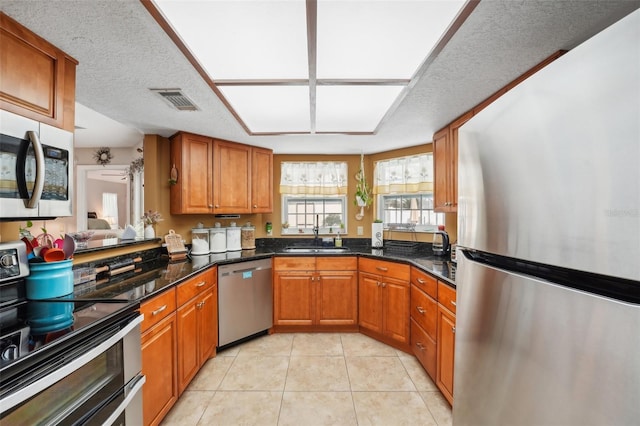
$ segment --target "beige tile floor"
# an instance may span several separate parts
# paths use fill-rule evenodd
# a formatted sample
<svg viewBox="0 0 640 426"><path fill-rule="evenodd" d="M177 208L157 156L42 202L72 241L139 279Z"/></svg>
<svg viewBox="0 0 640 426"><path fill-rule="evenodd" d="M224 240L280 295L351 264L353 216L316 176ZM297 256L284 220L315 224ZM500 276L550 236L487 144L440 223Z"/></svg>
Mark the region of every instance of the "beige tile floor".
<svg viewBox="0 0 640 426"><path fill-rule="evenodd" d="M264 336L223 351L205 364L163 422L162 426L217 425L293 425L300 426L323 425L388 425L451 425L451 408L415 357L390 347L359 333L296 333Z"/></svg>

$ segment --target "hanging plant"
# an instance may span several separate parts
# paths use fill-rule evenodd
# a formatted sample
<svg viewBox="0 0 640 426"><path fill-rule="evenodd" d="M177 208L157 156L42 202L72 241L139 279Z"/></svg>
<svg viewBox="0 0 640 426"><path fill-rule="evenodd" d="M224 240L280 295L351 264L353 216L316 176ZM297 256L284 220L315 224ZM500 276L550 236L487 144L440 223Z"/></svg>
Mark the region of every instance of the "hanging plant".
<svg viewBox="0 0 640 426"><path fill-rule="evenodd" d="M356 193L354 202L355 206L364 207L372 205L373 199L371 195L371 191L368 185L365 177L363 155L361 154L360 166L360 170L357 172L356 177L357 184L356 185Z"/></svg>
<svg viewBox="0 0 640 426"><path fill-rule="evenodd" d="M144 159L145 158L141 157L132 161L128 169L128 174L132 179L133 175L144 170Z"/></svg>

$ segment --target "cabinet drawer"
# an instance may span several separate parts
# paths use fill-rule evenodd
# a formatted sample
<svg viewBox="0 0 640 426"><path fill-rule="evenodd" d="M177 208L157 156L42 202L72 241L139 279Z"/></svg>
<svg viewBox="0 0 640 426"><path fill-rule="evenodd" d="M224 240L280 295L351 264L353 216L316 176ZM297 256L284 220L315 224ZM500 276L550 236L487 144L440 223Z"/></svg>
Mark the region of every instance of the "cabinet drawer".
<svg viewBox="0 0 640 426"><path fill-rule="evenodd" d="M395 278L406 281L410 280L410 267L409 265L392 262L366 258L359 258L359 270L365 272Z"/></svg>
<svg viewBox="0 0 640 426"><path fill-rule="evenodd" d="M284 270L289 271L293 270L304 271L314 271L316 268L316 257L273 257L273 270Z"/></svg>
<svg viewBox="0 0 640 426"><path fill-rule="evenodd" d="M431 338L420 326L417 322L412 319L411 322L411 343L412 351L431 378L435 380L437 369L437 358L436 341Z"/></svg>
<svg viewBox="0 0 640 426"><path fill-rule="evenodd" d="M411 283L418 287L427 294L433 298L437 300L437 286L438 288L437 280L433 277L415 267L411 267Z"/></svg>
<svg viewBox="0 0 640 426"><path fill-rule="evenodd" d="M181 306L192 298L201 293L212 288L217 278L214 273L214 269L211 269L192 278L182 283L177 286L177 306Z"/></svg>
<svg viewBox="0 0 640 426"><path fill-rule="evenodd" d="M437 335L437 302L417 287L415 285L411 285L411 299L410 306L411 318L418 323L431 338L435 340Z"/></svg>
<svg viewBox="0 0 640 426"><path fill-rule="evenodd" d="M357 257L316 257L316 269L319 271L352 271L357 270Z"/></svg>
<svg viewBox="0 0 640 426"><path fill-rule="evenodd" d="M455 314L456 312L456 290L444 283L438 281L438 301L441 305Z"/></svg>
<svg viewBox="0 0 640 426"><path fill-rule="evenodd" d="M145 331L165 318L174 312L176 308L176 294L175 287L172 288L148 301L141 304L140 312L144 315L144 319L141 325L141 332Z"/></svg>

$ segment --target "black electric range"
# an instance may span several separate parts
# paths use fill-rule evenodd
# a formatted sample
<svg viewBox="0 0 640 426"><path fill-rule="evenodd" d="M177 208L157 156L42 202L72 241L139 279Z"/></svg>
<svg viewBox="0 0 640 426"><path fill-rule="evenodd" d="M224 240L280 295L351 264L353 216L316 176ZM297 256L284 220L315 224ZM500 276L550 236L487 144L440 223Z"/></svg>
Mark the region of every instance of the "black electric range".
<svg viewBox="0 0 640 426"><path fill-rule="evenodd" d="M139 309L139 302L121 299L83 300L75 298L73 294L52 299L32 300L26 299L26 278L29 274L24 243L20 242L0 244L0 398L20 380L26 372L30 374L37 369L43 359L61 363L72 353L82 352L82 342Z"/></svg>

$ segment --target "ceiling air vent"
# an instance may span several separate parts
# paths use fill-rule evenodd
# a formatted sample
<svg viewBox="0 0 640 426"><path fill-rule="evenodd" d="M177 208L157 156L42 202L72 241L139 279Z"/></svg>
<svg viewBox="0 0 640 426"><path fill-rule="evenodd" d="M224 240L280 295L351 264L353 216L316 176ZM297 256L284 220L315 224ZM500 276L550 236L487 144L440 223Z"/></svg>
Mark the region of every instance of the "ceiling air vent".
<svg viewBox="0 0 640 426"><path fill-rule="evenodd" d="M178 89L149 89L158 95L166 102L171 106L178 110L183 111L196 111L200 109L186 96Z"/></svg>

